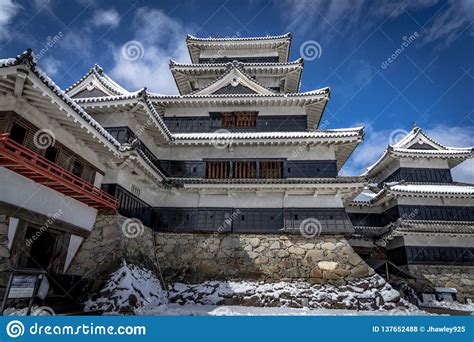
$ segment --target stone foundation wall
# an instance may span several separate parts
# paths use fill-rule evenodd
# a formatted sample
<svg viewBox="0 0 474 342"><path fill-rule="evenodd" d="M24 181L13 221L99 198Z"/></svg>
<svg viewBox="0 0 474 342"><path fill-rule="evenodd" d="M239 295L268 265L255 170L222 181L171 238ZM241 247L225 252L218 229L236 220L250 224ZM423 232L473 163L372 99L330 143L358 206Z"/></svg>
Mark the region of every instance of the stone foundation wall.
<svg viewBox="0 0 474 342"><path fill-rule="evenodd" d="M4 215L0 215L0 303L3 299L5 290L9 280L11 267L10 256L10 251L8 248L8 227L9 219Z"/></svg>
<svg viewBox="0 0 474 342"><path fill-rule="evenodd" d="M158 260L166 282L180 281L192 283L197 283L213 279L239 279L272 281L301 279L320 284L327 283L343 284L347 281L369 276L375 274L373 270L357 255L344 237L336 236L320 236L310 239L301 236L291 235L215 234L189 234L155 233Z"/></svg>
<svg viewBox="0 0 474 342"><path fill-rule="evenodd" d="M421 283L421 291L430 291L429 286L434 287L449 287L457 289L458 293L458 301L463 302L465 298L469 298L474 299L474 266L435 265L408 265L408 271L419 279L419 283Z"/></svg>
<svg viewBox="0 0 474 342"><path fill-rule="evenodd" d="M89 237L83 241L66 274L78 275L90 278L102 277L116 271L123 261L134 264L138 266L143 266L153 270L156 266L155 249L153 243L153 233L151 229L142 225L138 220L128 219L119 215L99 215Z"/></svg>

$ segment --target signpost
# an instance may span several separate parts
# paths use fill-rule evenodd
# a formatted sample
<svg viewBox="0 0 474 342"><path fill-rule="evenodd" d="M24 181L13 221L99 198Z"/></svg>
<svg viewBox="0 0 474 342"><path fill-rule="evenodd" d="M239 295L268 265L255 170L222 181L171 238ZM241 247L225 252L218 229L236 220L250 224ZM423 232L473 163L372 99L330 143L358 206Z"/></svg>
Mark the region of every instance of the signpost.
<svg viewBox="0 0 474 342"><path fill-rule="evenodd" d="M25 299L30 298L26 315L30 315L34 299L37 295L41 285L43 294L39 297L44 297L43 293L46 291L49 286L45 274L46 272L42 270L32 269L17 269L12 271L7 287L1 309L0 314L2 316L6 306L6 301L9 299Z"/></svg>

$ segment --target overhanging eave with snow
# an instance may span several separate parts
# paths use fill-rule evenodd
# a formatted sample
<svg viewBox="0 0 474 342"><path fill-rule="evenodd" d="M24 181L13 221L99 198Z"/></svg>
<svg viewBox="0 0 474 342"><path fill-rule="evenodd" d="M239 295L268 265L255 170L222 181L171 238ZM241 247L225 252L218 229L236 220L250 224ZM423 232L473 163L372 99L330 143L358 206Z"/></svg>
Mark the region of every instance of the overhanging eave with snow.
<svg viewBox="0 0 474 342"><path fill-rule="evenodd" d="M250 51L269 50L273 51L278 58L278 62L287 62L288 60L291 42L291 33L278 36L254 37L207 38L203 38L187 35L186 42L191 59L193 63L199 63L201 58L206 52L210 52L211 55L234 57L239 55L243 51Z"/></svg>

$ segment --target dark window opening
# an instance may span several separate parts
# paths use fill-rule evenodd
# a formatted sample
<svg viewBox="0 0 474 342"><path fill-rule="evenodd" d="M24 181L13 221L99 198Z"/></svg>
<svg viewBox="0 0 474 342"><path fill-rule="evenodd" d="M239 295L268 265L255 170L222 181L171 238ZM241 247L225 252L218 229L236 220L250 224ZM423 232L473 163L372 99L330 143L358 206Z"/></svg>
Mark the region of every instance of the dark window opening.
<svg viewBox="0 0 474 342"><path fill-rule="evenodd" d="M58 155L59 149L53 146L50 146L46 149L45 154L45 158L54 163L56 160Z"/></svg>
<svg viewBox="0 0 474 342"><path fill-rule="evenodd" d="M230 164L229 162L225 161L214 161L210 162L206 162L206 177L209 179L224 179L229 178Z"/></svg>
<svg viewBox="0 0 474 342"><path fill-rule="evenodd" d="M77 161L75 161L73 165L72 172L75 176L80 177L81 177L84 167L82 164Z"/></svg>
<svg viewBox="0 0 474 342"><path fill-rule="evenodd" d="M256 163L255 161L236 161L234 162L233 163L233 178L256 178L257 176Z"/></svg>
<svg viewBox="0 0 474 342"><path fill-rule="evenodd" d="M22 144L24 143L27 132L27 129L24 127L16 123L14 123L10 131L10 138L14 141L20 144Z"/></svg>
<svg viewBox="0 0 474 342"><path fill-rule="evenodd" d="M260 164L260 177L263 178L282 178L283 176L283 161L261 161Z"/></svg>
<svg viewBox="0 0 474 342"><path fill-rule="evenodd" d="M25 238L25 248L24 250L25 254L19 261L19 267L22 267L47 270L50 269L53 263L58 256L55 256L55 252L57 245L57 235L45 230L41 231L38 229L29 226L26 231Z"/></svg>

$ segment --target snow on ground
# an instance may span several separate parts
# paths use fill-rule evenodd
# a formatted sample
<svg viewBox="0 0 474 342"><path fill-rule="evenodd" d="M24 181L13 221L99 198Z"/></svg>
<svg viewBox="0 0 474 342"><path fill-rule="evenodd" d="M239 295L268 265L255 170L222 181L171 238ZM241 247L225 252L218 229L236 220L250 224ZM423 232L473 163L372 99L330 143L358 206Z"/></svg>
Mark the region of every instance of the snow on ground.
<svg viewBox="0 0 474 342"><path fill-rule="evenodd" d="M30 315L33 316L51 316L55 314L53 310L49 307L44 306L40 306L40 307L36 305L32 307ZM27 308L20 308L22 309L14 308L6 308L3 314L5 316L26 316L27 310Z"/></svg>
<svg viewBox="0 0 474 342"><path fill-rule="evenodd" d="M474 303L467 304L463 304L458 302L442 301L430 301L426 303L421 303L424 307L429 308L437 308L453 310L470 312L474 313Z"/></svg>
<svg viewBox="0 0 474 342"><path fill-rule="evenodd" d="M370 310L415 309L413 305L400 298L400 293L394 289L379 275L352 281L345 285L315 284L302 281L282 281L274 283L268 283L260 281L209 281L199 284L190 284L176 283L172 285L168 294L170 302L183 305L220 305L266 307L284 307L299 308L308 307L312 309L333 309Z"/></svg>
<svg viewBox="0 0 474 342"><path fill-rule="evenodd" d="M430 315L429 313L417 310L366 310L362 311L338 309L321 309L299 308L277 307L260 307L238 306L193 305L187 305L170 304L154 309L142 310L141 315L179 316L373 316L392 315L396 316L401 315Z"/></svg>
<svg viewBox="0 0 474 342"><path fill-rule="evenodd" d="M84 311L88 311L101 310L108 313L132 312L146 308L156 308L167 303L167 294L162 288L160 282L153 273L152 271L138 267L134 265L128 265L124 262L122 266L115 272L110 277L105 286L100 292L100 297L94 300L88 300L85 304Z"/></svg>

